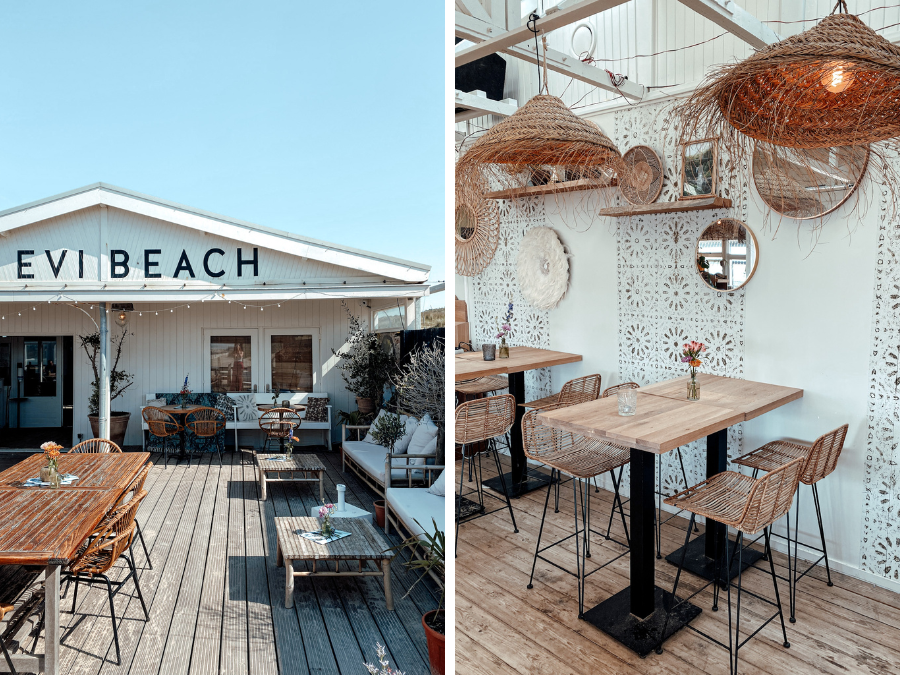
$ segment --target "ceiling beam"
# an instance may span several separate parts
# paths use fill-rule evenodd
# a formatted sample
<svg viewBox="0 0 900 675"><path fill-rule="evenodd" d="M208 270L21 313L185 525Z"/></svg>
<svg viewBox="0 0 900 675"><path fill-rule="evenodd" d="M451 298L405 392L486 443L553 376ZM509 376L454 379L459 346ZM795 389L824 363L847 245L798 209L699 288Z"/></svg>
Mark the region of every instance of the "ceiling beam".
<svg viewBox="0 0 900 675"><path fill-rule="evenodd" d="M478 90L466 93L456 89L455 94L455 107L467 109L455 114L455 121L459 122L489 114L507 117L513 114L518 108L516 99L506 99L499 101L488 99L485 92Z"/></svg>
<svg viewBox="0 0 900 675"><path fill-rule="evenodd" d="M478 0L455 0L455 4L458 10L475 18L491 24L495 23L491 18L487 11Z"/></svg>
<svg viewBox="0 0 900 675"><path fill-rule="evenodd" d="M780 36L754 16L739 6L732 0L678 0L684 5L697 13L730 32L756 49L760 49L770 44L780 41Z"/></svg>
<svg viewBox="0 0 900 675"><path fill-rule="evenodd" d="M546 55L548 69L601 88L614 93L619 93L633 100L642 100L648 90L640 84L626 80L616 87L606 71L581 62L578 58L553 49L548 49ZM456 35L472 42L479 43L489 39L497 31L491 26L457 11L456 16ZM535 45L526 43L503 48L499 51L532 63L538 63ZM541 52L541 63L543 63L543 52Z"/></svg>
<svg viewBox="0 0 900 675"><path fill-rule="evenodd" d="M561 3L562 7L551 8L548 13L538 19L537 26L540 33L546 33L625 3L629 0L582 0L578 2ZM461 66L496 52L505 50L533 38L534 34L528 28L526 24L508 31L495 31L487 38L477 42L481 43L455 53L455 67ZM457 36L475 41L457 32Z"/></svg>

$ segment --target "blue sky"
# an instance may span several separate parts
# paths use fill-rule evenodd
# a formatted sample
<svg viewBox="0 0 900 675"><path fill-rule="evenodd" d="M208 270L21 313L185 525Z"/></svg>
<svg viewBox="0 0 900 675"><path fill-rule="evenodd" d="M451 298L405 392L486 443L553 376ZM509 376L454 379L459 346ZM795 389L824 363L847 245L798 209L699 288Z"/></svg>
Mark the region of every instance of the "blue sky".
<svg viewBox="0 0 900 675"><path fill-rule="evenodd" d="M0 22L0 210L98 181L102 181L256 223L432 265L431 281L444 280L444 3L430 0L395 0L389 4L355 1L147 1L17 2L2 0ZM444 293L428 304L444 304Z"/></svg>

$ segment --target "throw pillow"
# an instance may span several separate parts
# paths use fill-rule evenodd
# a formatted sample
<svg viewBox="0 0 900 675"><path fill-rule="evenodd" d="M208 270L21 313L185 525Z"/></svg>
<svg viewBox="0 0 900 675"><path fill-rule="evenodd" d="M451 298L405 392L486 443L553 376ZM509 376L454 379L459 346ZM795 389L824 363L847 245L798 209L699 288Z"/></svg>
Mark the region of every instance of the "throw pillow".
<svg viewBox="0 0 900 675"><path fill-rule="evenodd" d="M429 416L426 414L418 425L406 451L409 454L434 454L436 447L436 440L438 429L431 421ZM424 464L424 459L414 459L413 464ZM429 451L428 446L434 444L434 449Z"/></svg>
<svg viewBox="0 0 900 675"><path fill-rule="evenodd" d="M156 398L154 399L150 399L146 401L146 406L155 407L162 407L167 405L166 398Z"/></svg>
<svg viewBox="0 0 900 675"><path fill-rule="evenodd" d="M366 434L363 440L364 442L373 444L378 446L378 443L371 434L371 429L374 428L375 424L381 416L385 414L384 409L381 409L373 420L369 429Z"/></svg>
<svg viewBox="0 0 900 675"><path fill-rule="evenodd" d="M414 465L423 465L427 463L435 464L433 457L436 455L437 441L436 435L420 452L416 453L411 452L408 454L421 454L430 455L432 458L426 458L422 457L414 458L410 461Z"/></svg>
<svg viewBox="0 0 900 675"><path fill-rule="evenodd" d="M438 477L434 482L428 489L429 492L435 495L443 497L445 496L445 471L442 471Z"/></svg>
<svg viewBox="0 0 900 675"><path fill-rule="evenodd" d="M308 397L306 405L306 410L305 421L312 422L328 422L328 413L327 406L329 402L329 398L325 397Z"/></svg>
<svg viewBox="0 0 900 675"><path fill-rule="evenodd" d="M401 415L401 420L405 419L406 431L403 437L396 442L394 450L395 454L405 454L408 450L408 448L419 422L416 418Z"/></svg>
<svg viewBox="0 0 900 675"><path fill-rule="evenodd" d="M235 408L237 419L242 422L249 421L257 421L259 417L259 411L256 404L255 395L251 394L240 394L229 397L236 402Z"/></svg>
<svg viewBox="0 0 900 675"><path fill-rule="evenodd" d="M215 403L215 408L224 414L227 421L234 421L236 418L236 402L231 398L225 394L219 394Z"/></svg>

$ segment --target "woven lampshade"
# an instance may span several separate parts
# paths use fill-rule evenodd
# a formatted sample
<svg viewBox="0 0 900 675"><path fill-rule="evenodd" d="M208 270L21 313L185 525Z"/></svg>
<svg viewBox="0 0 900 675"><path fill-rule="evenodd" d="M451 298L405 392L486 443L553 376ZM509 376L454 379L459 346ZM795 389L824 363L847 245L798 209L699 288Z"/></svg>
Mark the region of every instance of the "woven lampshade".
<svg viewBox="0 0 900 675"><path fill-rule="evenodd" d="M456 170L457 200L461 194L470 200L472 194L483 194L491 189L523 187L527 185L537 167L546 167L558 176L579 175L588 180L596 180L599 187L608 187L610 178L602 169L615 168L618 172L623 166L621 156L613 142L594 123L580 118L570 111L559 97L542 94L534 97L513 114L484 133L462 156L457 163Z"/></svg>
<svg viewBox="0 0 900 675"><path fill-rule="evenodd" d="M727 134L727 126L752 139L784 147L801 148L818 148L868 144L900 136L900 49L876 33L853 14L839 13L828 16L811 29L768 46L741 62L723 67L709 77L678 110L688 138L705 137L710 125ZM704 126L703 134L693 131Z"/></svg>

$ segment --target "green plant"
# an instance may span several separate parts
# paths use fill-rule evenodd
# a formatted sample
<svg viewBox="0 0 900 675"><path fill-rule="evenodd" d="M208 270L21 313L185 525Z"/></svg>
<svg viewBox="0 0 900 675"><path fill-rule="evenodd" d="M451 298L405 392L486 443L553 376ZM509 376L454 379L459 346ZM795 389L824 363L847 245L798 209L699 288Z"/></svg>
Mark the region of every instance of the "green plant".
<svg viewBox="0 0 900 675"><path fill-rule="evenodd" d="M385 386L389 384L396 369L396 363L392 353L385 346L377 334L367 330L362 326L360 319L352 314L346 304L342 303L349 317L350 328L345 349L331 352L341 360L336 367L340 370L348 391L360 398L374 399L376 405L380 404L383 398Z"/></svg>
<svg viewBox="0 0 900 675"><path fill-rule="evenodd" d="M445 591L443 584L445 569L445 533L437 526L436 521L432 519L434 533L429 533L417 520L413 521L424 531L421 536L414 535L388 550L400 553L403 549L410 548L411 555L410 559L404 562L404 566L415 571L421 571L422 575L410 586L404 598L408 596L419 582L427 575L432 575L440 580L441 594L431 627L444 634L442 609ZM422 554L416 555L420 549Z"/></svg>
<svg viewBox="0 0 900 675"><path fill-rule="evenodd" d="M410 356L410 360L397 377L395 383L399 396L398 408L409 415L421 420L427 413L438 429L437 460L439 465L444 462L445 397L445 370L444 341L436 338L432 343L420 346Z"/></svg>
<svg viewBox="0 0 900 675"><path fill-rule="evenodd" d="M363 413L357 409L353 411L339 411L338 416L340 423L350 426L356 426L370 424L374 416L374 413Z"/></svg>
<svg viewBox="0 0 900 675"><path fill-rule="evenodd" d="M118 369L120 359L126 339L129 334L126 328L123 328L121 334L111 337L110 342L115 355L110 373L110 401L117 399L133 384L133 375ZM94 376L92 383L92 393L88 401L89 415L95 416L99 414L99 383L100 379L98 365L98 361L100 346L100 336L98 331L88 335L78 336L82 347L90 360Z"/></svg>
<svg viewBox="0 0 900 675"><path fill-rule="evenodd" d="M378 418L370 431L371 434L378 444L388 448L392 454L395 444L406 434L406 424L401 420L399 415L389 413L385 413Z"/></svg>

